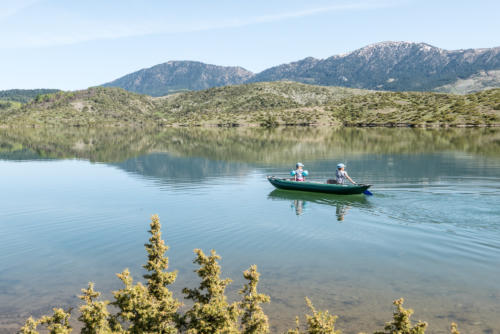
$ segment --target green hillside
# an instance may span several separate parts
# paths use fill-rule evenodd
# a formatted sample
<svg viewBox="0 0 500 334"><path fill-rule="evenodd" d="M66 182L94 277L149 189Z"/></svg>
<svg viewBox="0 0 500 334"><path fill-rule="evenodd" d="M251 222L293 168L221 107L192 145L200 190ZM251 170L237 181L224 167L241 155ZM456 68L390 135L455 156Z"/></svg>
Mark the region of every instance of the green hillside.
<svg viewBox="0 0 500 334"><path fill-rule="evenodd" d="M448 125L491 125L500 124L500 89L494 89L466 95L408 92L377 92L363 96L355 96L351 98L344 98L336 104L330 106L333 118L342 119L345 125L351 126L390 125L431 125L435 124Z"/></svg>
<svg viewBox="0 0 500 334"><path fill-rule="evenodd" d="M153 124L163 126L237 126L319 125L374 126L449 126L472 125L500 125L500 88L466 95L416 92L378 92L337 87L314 86L292 82L267 82L215 88L201 91L180 93L158 98L128 92L119 88L96 87L74 92L60 92L39 96L34 100L21 106L12 106L0 110L0 124L4 126L31 126L54 125L89 126L140 126Z"/></svg>
<svg viewBox="0 0 500 334"><path fill-rule="evenodd" d="M13 102L26 103L34 99L39 95L48 94L60 91L56 89L13 89L9 90L0 90L0 101L9 101Z"/></svg>
<svg viewBox="0 0 500 334"><path fill-rule="evenodd" d="M229 125L233 124L246 125L302 124L307 123L330 123L323 109L318 107L334 104L344 98L348 98L358 95L368 94L369 91L336 87L328 87L308 85L292 82L274 82L272 83L259 83L216 88L195 92L189 92L168 96L160 99L160 112L167 123L196 124L210 124Z"/></svg>
<svg viewBox="0 0 500 334"><path fill-rule="evenodd" d="M67 125L74 126L89 126L130 125L139 125L144 122L151 122L156 108L153 98L128 92L122 89L97 87L74 92L59 92L50 94L40 95L34 100L15 109L0 111L0 124L19 126Z"/></svg>
<svg viewBox="0 0 500 334"><path fill-rule="evenodd" d="M9 90L0 90L0 113L7 111L11 109L16 109L20 107L24 103L30 102L40 95L54 93L58 91L57 89L13 89Z"/></svg>

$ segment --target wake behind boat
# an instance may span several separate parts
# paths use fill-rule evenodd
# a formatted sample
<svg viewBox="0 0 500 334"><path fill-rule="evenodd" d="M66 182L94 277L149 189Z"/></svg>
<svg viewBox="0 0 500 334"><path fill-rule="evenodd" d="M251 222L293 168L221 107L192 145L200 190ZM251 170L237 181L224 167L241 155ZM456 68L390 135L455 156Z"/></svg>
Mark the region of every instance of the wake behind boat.
<svg viewBox="0 0 500 334"><path fill-rule="evenodd" d="M372 185L358 184L331 184L316 182L296 181L282 178L278 178L274 176L268 176L267 178L270 183L277 188L281 189L314 192L328 193L335 194L344 195L361 194L365 192Z"/></svg>

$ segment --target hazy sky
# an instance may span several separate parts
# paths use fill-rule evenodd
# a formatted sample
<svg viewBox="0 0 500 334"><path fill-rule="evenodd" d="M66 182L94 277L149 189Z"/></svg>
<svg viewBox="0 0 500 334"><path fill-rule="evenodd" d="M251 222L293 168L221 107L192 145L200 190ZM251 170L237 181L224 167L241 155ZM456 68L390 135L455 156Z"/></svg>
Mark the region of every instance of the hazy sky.
<svg viewBox="0 0 500 334"><path fill-rule="evenodd" d="M0 0L0 89L21 88L43 88L80 89L110 81L125 74L171 60L194 60L221 65L240 65L252 71L259 71L271 66L300 59L309 56L320 58L351 51L369 44L387 40L423 42L447 49L475 48L500 46L500 1L418 0L302 0L257 0L247 1L225 0L196 1L142 0L85 0Z"/></svg>

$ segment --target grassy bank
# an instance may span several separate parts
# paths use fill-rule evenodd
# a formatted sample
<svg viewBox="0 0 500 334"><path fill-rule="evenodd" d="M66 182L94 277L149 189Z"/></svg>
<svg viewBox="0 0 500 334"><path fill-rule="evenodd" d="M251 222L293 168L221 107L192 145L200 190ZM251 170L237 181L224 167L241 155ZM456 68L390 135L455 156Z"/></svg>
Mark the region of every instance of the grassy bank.
<svg viewBox="0 0 500 334"><path fill-rule="evenodd" d="M42 126L46 125L89 126L142 126L146 125L171 126L256 126L271 127L283 125L352 126L500 126L500 88L466 95L408 92L377 92L347 88L315 86L289 82L273 82L221 87L201 91L180 93L158 98L131 93L118 88L97 87L75 92L60 92L38 96L32 101L22 105L12 104L0 109L0 125L5 127L16 126Z"/></svg>

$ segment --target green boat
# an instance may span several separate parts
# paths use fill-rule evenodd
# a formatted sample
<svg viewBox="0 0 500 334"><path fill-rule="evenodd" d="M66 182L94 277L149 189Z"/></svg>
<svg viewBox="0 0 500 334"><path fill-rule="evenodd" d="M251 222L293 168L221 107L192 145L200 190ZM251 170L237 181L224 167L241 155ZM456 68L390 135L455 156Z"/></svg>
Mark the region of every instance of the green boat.
<svg viewBox="0 0 500 334"><path fill-rule="evenodd" d="M334 194L345 195L361 194L368 189L372 185L360 184L330 184L317 182L313 182L295 181L282 178L277 178L273 176L268 176L267 178L269 182L277 188L281 189L292 190L304 191L309 192L317 192Z"/></svg>

